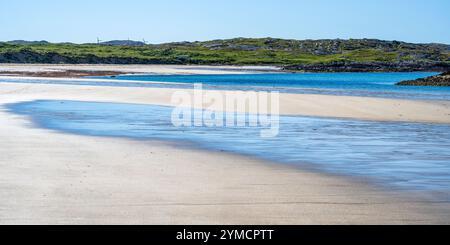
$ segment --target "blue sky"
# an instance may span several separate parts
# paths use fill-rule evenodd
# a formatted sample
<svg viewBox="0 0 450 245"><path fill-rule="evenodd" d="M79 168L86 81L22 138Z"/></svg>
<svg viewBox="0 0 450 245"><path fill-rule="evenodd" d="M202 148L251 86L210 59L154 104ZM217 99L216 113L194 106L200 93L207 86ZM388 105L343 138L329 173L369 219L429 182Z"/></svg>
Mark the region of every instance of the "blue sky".
<svg viewBox="0 0 450 245"><path fill-rule="evenodd" d="M0 41L22 39L31 40L47 40L55 42L94 42L97 36L104 40L123 39L146 40L153 43L188 40L187 41L243 37L271 37L301 39L342 38L374 38L415 42L440 42L450 44L450 0L444 0L125 0L6 0L0 0Z"/></svg>

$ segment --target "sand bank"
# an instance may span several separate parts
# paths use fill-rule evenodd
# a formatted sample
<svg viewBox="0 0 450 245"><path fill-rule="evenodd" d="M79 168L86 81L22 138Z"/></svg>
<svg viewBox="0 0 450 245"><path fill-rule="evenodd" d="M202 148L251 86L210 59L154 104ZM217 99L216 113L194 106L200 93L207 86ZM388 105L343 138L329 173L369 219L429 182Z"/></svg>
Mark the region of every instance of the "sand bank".
<svg viewBox="0 0 450 245"><path fill-rule="evenodd" d="M95 76L101 76L125 74L175 74L179 75L200 74L239 74L261 72L279 72L280 68L272 66L204 66L194 65L190 66L182 65L89 65L62 65L40 64L0 64L0 75L21 76L46 77L72 77Z"/></svg>
<svg viewBox="0 0 450 245"><path fill-rule="evenodd" d="M392 121L438 123L450 123L450 102L446 101L425 101L390 99L361 97L321 95L299 94L280 94L280 113L284 115L294 115L328 117L347 118L367 120ZM41 99L60 99L89 101L156 104L160 105L177 106L177 104L172 103L172 95L178 91L184 91L192 94L192 90L187 90L160 88L103 87L95 86L61 85L6 83L0 85L0 93L4 95L9 95L26 100ZM214 109L221 110L222 108L213 106ZM220 93L225 93L228 91L220 91ZM205 93L209 92L205 89Z"/></svg>

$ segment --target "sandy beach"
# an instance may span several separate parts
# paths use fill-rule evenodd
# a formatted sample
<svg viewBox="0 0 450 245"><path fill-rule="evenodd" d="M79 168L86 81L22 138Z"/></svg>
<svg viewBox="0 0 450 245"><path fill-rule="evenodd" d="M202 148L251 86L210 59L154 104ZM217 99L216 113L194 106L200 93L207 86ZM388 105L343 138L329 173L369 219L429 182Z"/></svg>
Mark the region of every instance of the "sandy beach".
<svg viewBox="0 0 450 245"><path fill-rule="evenodd" d="M301 170L293 167L220 152L181 148L169 143L71 135L34 127L26 117L11 114L4 109L4 104L43 99L91 101L171 105L171 96L177 89L155 88L134 88L14 83L0 83L0 171L2 175L0 182L0 224L446 224L450 223L450 205L381 189L363 181ZM438 101L422 101L302 94L281 94L280 99L281 114L362 119L366 120L450 123L450 103ZM59 69L85 69L131 73L178 74L225 74L253 71L264 71L265 68L251 67L239 68L156 66L91 66L48 66L0 65L0 71L17 72Z"/></svg>
<svg viewBox="0 0 450 245"><path fill-rule="evenodd" d="M32 76L69 77L77 77L89 75L97 76L125 74L176 74L180 75L199 74L242 74L250 72L279 72L280 68L273 66L204 66L194 65L190 66L182 65L62 65L40 64L0 64L0 75L25 75Z"/></svg>

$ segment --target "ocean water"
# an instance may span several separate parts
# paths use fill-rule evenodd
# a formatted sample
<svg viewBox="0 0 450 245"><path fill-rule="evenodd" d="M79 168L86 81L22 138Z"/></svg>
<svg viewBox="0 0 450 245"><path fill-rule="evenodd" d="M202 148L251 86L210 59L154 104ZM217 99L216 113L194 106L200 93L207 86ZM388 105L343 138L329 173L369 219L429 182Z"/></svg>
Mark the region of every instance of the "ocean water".
<svg viewBox="0 0 450 245"><path fill-rule="evenodd" d="M397 188L401 190L417 190L438 193L450 201L450 125L415 123L398 123L290 116L281 116L279 137L272 138L260 138L260 127L174 127L171 122L171 115L173 108L163 106L130 104L45 100L7 105L11 112L30 117L36 126L73 134L172 141L182 145L245 155L285 164L291 164L302 168L347 176L360 177L389 188Z"/></svg>
<svg viewBox="0 0 450 245"><path fill-rule="evenodd" d="M415 79L437 74L430 72L413 72L411 73L315 73L293 74L284 73L270 74L221 75L133 75L110 77L101 77L103 81L88 80L84 79L74 80L68 80L60 79L55 80L35 79L28 80L11 78L5 79L0 79L0 83L5 83L10 82L52 84L82 85L101 86L130 87L149 87L182 88L192 89L194 83L202 83L205 89L230 90L278 91L287 93L359 96L421 100L450 100L450 87L426 87L394 86L399 81Z"/></svg>
<svg viewBox="0 0 450 245"><path fill-rule="evenodd" d="M186 86L191 86L195 83L202 83L205 88L220 89L259 90L267 91L272 90L291 93L304 93L338 95L363 96L393 98L416 99L450 100L450 87L424 87L396 86L395 84L401 81L410 80L436 75L438 73L428 72L401 72L395 73L392 72L388 73L294 73L258 74L228 75L131 75L112 77L108 79L127 81L140 81L174 83L171 85L182 86L180 83Z"/></svg>

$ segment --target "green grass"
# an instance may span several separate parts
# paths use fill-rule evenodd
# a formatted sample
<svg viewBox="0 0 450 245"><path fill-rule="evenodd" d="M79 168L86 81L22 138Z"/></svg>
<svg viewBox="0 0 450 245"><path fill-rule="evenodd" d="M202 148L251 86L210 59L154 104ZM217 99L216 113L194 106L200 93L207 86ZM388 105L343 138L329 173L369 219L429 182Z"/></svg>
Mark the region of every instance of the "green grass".
<svg viewBox="0 0 450 245"><path fill-rule="evenodd" d="M149 61L156 60L169 63L198 64L265 65L281 65L327 63L337 61L373 62L380 61L384 62L407 61L449 61L450 53L433 47L424 47L403 43L399 44L373 40L354 40L338 41L332 40L312 41L308 40L304 41L273 39L238 39L209 41L200 43L149 45L139 47L117 46L108 46L89 44L28 44L19 45L0 43L0 55L8 53L32 52L41 55L56 53L65 57L76 58L94 57L103 58L119 58L137 59L143 61ZM320 50L323 52L318 54L314 50ZM215 48L210 45L219 45L219 48ZM245 49L250 46L250 50Z"/></svg>

